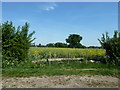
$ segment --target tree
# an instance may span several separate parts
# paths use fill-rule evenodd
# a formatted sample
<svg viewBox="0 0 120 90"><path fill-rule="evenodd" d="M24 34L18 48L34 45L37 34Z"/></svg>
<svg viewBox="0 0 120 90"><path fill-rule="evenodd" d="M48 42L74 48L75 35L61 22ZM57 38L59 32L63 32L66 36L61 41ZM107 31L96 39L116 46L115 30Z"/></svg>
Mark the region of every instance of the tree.
<svg viewBox="0 0 120 90"><path fill-rule="evenodd" d="M120 32L116 30L115 29L113 37L111 39L108 35L108 33L104 34L102 34L102 36L101 40L99 39L98 39L101 45L106 51L106 63L108 63L116 65L120 65Z"/></svg>
<svg viewBox="0 0 120 90"><path fill-rule="evenodd" d="M38 46L37 44L37 47L41 47L41 46L40 42Z"/></svg>
<svg viewBox="0 0 120 90"><path fill-rule="evenodd" d="M67 44L59 42L57 42L56 44L55 42L55 47L65 47L63 48L67 47Z"/></svg>
<svg viewBox="0 0 120 90"><path fill-rule="evenodd" d="M79 35L75 34L70 34L68 38L66 40L67 43L69 43L68 47L73 48L80 48L82 45L81 46L80 42L82 39L83 38Z"/></svg>
<svg viewBox="0 0 120 90"><path fill-rule="evenodd" d="M15 26L13 26L12 22L9 23L8 21L6 22L3 24L2 25L2 44L3 48L2 52L3 56L3 65L4 63L8 64L5 62L9 62L10 64L13 63L14 65L19 62L23 61L27 61L28 59L28 53L29 47L31 46L31 42L36 38L33 39L31 38L32 36L35 32L33 31L32 33L28 34L29 26L28 22L27 24L26 22L25 24L21 29L19 25L16 30Z"/></svg>
<svg viewBox="0 0 120 90"><path fill-rule="evenodd" d="M49 47L55 47L54 43L50 43L45 46Z"/></svg>

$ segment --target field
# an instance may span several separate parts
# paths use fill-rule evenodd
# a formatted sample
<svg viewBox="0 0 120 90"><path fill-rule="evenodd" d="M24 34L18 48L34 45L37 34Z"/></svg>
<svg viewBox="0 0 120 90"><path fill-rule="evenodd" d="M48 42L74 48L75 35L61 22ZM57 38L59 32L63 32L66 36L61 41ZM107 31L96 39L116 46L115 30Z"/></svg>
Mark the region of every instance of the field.
<svg viewBox="0 0 120 90"><path fill-rule="evenodd" d="M105 50L103 49L83 49L69 48L49 48L45 47L47 48L35 47L31 47L30 49L29 56L33 58L34 58L34 60L51 58L81 58L90 59L94 59L98 60L103 59L103 58L105 55Z"/></svg>
<svg viewBox="0 0 120 90"><path fill-rule="evenodd" d="M25 62L27 63L22 63L17 66L15 66L7 67L2 70L3 76L3 81L5 82L3 86L5 87L9 87L9 86L5 86L7 85L7 80L16 80L13 82L18 82L17 80L24 77L24 79L27 78L31 80L32 76L34 79L34 80L38 80L37 77L40 79L44 79L44 75L45 76L49 79L50 78L56 78L56 76L65 78L69 76L70 78L75 79L71 77L76 77L75 81L76 80L80 78L80 76L84 78L84 82L85 87L96 87L101 85L101 87L108 87L108 86L112 87L116 87L117 85L118 71L118 67L113 65L98 63L93 63L87 60L91 60L89 59L97 60L102 60L105 55L105 50L103 49L79 49L61 48L47 48L31 47L29 53L29 61ZM36 63L32 63L32 61L36 61L39 60L53 58L51 59L58 58L81 58L80 57L85 58L83 59L88 61L87 62L87 63L83 61L83 62L76 60L55 61L43 62L41 61ZM114 77L115 78L115 82L108 82L103 80L97 82L96 80L93 80L93 84L89 84L91 83L91 81L89 82L87 83L86 80L85 78L93 77L94 76L103 78L106 76L110 78L114 81ZM35 86L39 84L35 83L37 84L29 87L52 87L52 86L49 85L47 86ZM58 83L59 83L61 83L65 80L61 81L58 80ZM63 85L63 87L73 87L71 86L67 86ZM53 87L61 87L59 85L57 86L52 85L54 86ZM10 86L11 87L17 87L16 83L15 86ZM72 86L75 87L80 87L79 84L77 85L79 86ZM99 85L97 84L95 83L102 83ZM59 78L55 79L55 82L57 82L56 80ZM86 82L87 84L89 85L85 85ZM26 81L24 82L28 82L30 81ZM80 82L82 81L78 82L78 83L82 83ZM104 86L103 84L104 81ZM84 77L85 75L86 77ZM22 78L21 80L23 80ZM21 81L20 83L22 83ZM87 75L89 76L86 76ZM99 76L96 76L97 75ZM107 78L106 79L107 81ZM113 83L115 84L112 84Z"/></svg>

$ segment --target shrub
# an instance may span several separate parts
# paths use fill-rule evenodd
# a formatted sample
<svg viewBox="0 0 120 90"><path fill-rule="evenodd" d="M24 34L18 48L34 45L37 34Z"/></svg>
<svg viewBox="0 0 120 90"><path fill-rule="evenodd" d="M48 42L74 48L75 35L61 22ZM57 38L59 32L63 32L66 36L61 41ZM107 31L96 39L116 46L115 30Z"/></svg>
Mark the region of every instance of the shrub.
<svg viewBox="0 0 120 90"><path fill-rule="evenodd" d="M120 31L119 33L116 29L116 31L114 31L114 34L112 38L109 37L107 32L106 35L102 34L102 36L101 40L98 39L103 48L106 49L106 63L108 63L116 65L120 65Z"/></svg>
<svg viewBox="0 0 120 90"><path fill-rule="evenodd" d="M2 56L3 63L3 67L9 64L10 65L16 65L16 64L21 62L22 61L26 61L28 58L28 51L31 44L31 42L35 39L31 39L32 35L36 32L33 31L32 33L28 34L29 27L28 23L25 23L25 24L21 29L19 25L17 29L16 30L15 26L13 26L12 22L9 23L8 21L3 24L2 25L2 44L3 48L2 52L3 58Z"/></svg>

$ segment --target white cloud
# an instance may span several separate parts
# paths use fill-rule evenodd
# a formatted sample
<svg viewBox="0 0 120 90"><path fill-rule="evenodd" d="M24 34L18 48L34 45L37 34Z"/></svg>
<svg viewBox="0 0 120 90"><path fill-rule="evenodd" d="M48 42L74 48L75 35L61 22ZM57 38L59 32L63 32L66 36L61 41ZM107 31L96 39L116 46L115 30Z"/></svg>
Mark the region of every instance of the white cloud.
<svg viewBox="0 0 120 90"><path fill-rule="evenodd" d="M48 11L54 10L57 6L57 4L52 2L52 4L50 1L49 3L45 3L39 6L40 11L41 10Z"/></svg>
<svg viewBox="0 0 120 90"><path fill-rule="evenodd" d="M52 6L48 7L47 6L44 10L48 11L53 10L56 8Z"/></svg>

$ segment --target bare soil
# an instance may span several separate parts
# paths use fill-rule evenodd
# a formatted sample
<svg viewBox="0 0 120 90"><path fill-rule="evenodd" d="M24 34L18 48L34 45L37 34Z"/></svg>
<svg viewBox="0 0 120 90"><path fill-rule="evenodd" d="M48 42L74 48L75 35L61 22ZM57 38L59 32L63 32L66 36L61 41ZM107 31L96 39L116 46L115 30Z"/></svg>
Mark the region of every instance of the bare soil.
<svg viewBox="0 0 120 90"><path fill-rule="evenodd" d="M68 76L64 75L61 75L57 76L48 76L34 77L24 78L26 77L22 78L24 77L20 78L22 77L17 78L19 77L9 78L3 77L2 80L2 87L5 88L75 88L90 87L118 87L118 79L119 78L110 76L106 76L94 75L96 76L86 75L83 76L75 75Z"/></svg>

